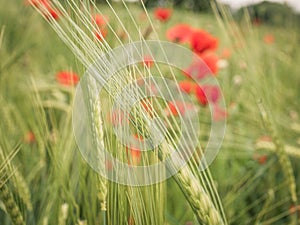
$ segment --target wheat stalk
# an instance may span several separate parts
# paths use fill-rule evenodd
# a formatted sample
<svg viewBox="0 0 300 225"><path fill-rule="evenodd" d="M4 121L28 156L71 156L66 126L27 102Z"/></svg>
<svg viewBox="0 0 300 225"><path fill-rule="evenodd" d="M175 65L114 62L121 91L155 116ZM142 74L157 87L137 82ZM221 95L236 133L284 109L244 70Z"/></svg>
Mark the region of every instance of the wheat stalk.
<svg viewBox="0 0 300 225"><path fill-rule="evenodd" d="M0 198L3 202L6 208L8 214L9 214L12 221L14 225L25 225L22 214L21 213L18 206L15 201L12 194L9 189L7 185L8 184L0 184Z"/></svg>
<svg viewBox="0 0 300 225"><path fill-rule="evenodd" d="M270 134L271 134L272 140L275 146L275 153L277 154L280 164L281 165L289 183L289 189L293 203L297 206L297 198L296 183L294 174L290 159L289 159L284 145L277 134L276 130L275 130L262 102L261 100L259 103L258 101L258 106L260 110L263 121Z"/></svg>
<svg viewBox="0 0 300 225"><path fill-rule="evenodd" d="M10 162L20 149L19 145L18 145L13 149L15 150L11 151L7 157L4 156L4 152L0 145L0 158L4 159L2 164L1 162L0 167L0 198L5 206L7 213L9 214L12 221L14 225L25 225L25 223L23 217L17 204L7 184L8 181L15 171L10 171L10 175L8 172L11 168Z"/></svg>
<svg viewBox="0 0 300 225"><path fill-rule="evenodd" d="M96 146L98 154L101 155L99 164L101 167L102 171L105 171L105 156L103 153L104 140L103 139L104 134L103 131L103 122L101 116L101 104L98 91L95 80L91 77L86 77L86 82L83 84L87 86L85 88L83 85L83 90L89 101L88 106L91 116L92 128L94 139ZM107 181L102 175L97 175L97 181L98 195L97 195L100 202L100 210L104 212L107 211L107 205L106 201L107 195ZM105 219L105 214L104 217Z"/></svg>
<svg viewBox="0 0 300 225"><path fill-rule="evenodd" d="M27 207L28 210L31 211L32 211L31 195L30 192L28 185L22 174L17 170L16 169L14 175L15 177L14 184L17 189L19 193L19 196L23 201Z"/></svg>

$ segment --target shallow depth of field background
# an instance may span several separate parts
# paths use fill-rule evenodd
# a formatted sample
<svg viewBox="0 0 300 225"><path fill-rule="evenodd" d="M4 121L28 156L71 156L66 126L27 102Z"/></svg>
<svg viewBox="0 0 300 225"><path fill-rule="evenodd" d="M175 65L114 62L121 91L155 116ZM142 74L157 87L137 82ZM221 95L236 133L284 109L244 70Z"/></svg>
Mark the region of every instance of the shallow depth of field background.
<svg viewBox="0 0 300 225"><path fill-rule="evenodd" d="M300 65L300 16L294 14L286 7L274 5L262 5L238 11L231 17L227 10L227 6L220 7L218 12L207 9L205 5L196 6L191 9L189 4L182 3L173 8L172 15L165 23L154 18L155 1L148 1L148 11L160 39L167 40L166 35L167 30L179 23L185 23L197 28L206 30L219 40L219 45L215 53L220 57L217 78L222 88L228 112L226 133L219 155L210 167L212 176L220 196L229 224L297 224L293 216L300 211L300 207L292 201L290 190L291 185L296 185L298 199L300 180ZM0 1L0 192L3 191L3 183L7 187L27 224L103 224L97 197L97 175L82 158L74 140L72 128L72 102L76 85L66 84L57 78L57 74L62 71L72 71L80 76L84 75L84 68L42 17L30 6L22 1ZM188 225L197 224L192 211L174 180L170 179L165 182L167 192L162 196L156 196L158 205L153 207L151 216L158 216L158 224L162 221L169 225L183 224ZM130 219L128 204L124 210L122 205L108 213L120 224L139 225ZM144 32L150 23L138 4L128 3L130 10ZM122 35L122 28L104 2L98 1L99 9L108 16L110 24L116 32ZM127 13L121 4L113 3L114 8L133 36L139 41L137 30L130 31L130 22ZM0 225L12 224L8 211L0 194ZM108 204L128 195L128 187L119 185L117 195L108 194ZM265 123L259 105L263 102L270 124ZM118 44L109 31L105 39L115 48ZM283 153L291 163L291 168L282 161ZM10 160L5 160L17 148L17 154ZM131 196L130 201L139 201L138 196ZM150 33L148 39L155 38L154 33ZM284 153L278 151L278 142Z"/></svg>

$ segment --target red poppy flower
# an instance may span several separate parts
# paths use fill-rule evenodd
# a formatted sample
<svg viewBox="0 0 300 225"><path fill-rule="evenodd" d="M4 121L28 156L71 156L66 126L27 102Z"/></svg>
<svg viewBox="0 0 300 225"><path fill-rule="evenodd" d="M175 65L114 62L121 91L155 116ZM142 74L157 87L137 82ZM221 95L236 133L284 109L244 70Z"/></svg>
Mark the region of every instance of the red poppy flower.
<svg viewBox="0 0 300 225"><path fill-rule="evenodd" d="M266 155L258 155L256 154L253 156L254 160L255 160L260 164L262 165L265 164L268 158L268 156Z"/></svg>
<svg viewBox="0 0 300 225"><path fill-rule="evenodd" d="M174 102L169 102L168 105L168 109L166 109L170 111L166 111L170 114L171 112L171 115L176 116L180 115L178 114L183 114L184 112L184 108L182 104L172 103Z"/></svg>
<svg viewBox="0 0 300 225"><path fill-rule="evenodd" d="M124 123L129 124L129 116L123 112L123 111L119 109L119 110L112 111L111 113L107 115L108 121L114 126L119 126L123 124Z"/></svg>
<svg viewBox="0 0 300 225"><path fill-rule="evenodd" d="M214 104L213 107L213 120L216 121L224 120L228 115L227 111L225 111L227 110L221 107L217 104Z"/></svg>
<svg viewBox="0 0 300 225"><path fill-rule="evenodd" d="M47 7L47 10L43 13L46 19L48 20L55 19L53 20L58 20L59 18L60 13L59 12L58 10L51 7Z"/></svg>
<svg viewBox="0 0 300 225"><path fill-rule="evenodd" d="M145 57L144 55L143 61L143 65L150 68L151 67L152 67L154 63L153 59L150 55L146 55Z"/></svg>
<svg viewBox="0 0 300 225"><path fill-rule="evenodd" d="M60 84L67 85L76 85L79 81L80 78L79 77L76 73L68 71L61 71L56 74L56 79Z"/></svg>
<svg viewBox="0 0 300 225"><path fill-rule="evenodd" d="M185 43L189 41L193 30L189 25L185 24L178 24L173 27L167 30L166 35L167 39L170 41L178 43Z"/></svg>
<svg viewBox="0 0 300 225"><path fill-rule="evenodd" d="M264 42L267 44L273 44L275 40L274 36L271 34L266 34L264 37Z"/></svg>
<svg viewBox="0 0 300 225"><path fill-rule="evenodd" d="M198 80L200 80L204 78L209 75L216 75L218 72L218 63L219 59L217 55L212 53L206 53L198 56L201 57L202 60L197 59L195 62L190 65L187 69L183 71L185 76L189 77L187 78L192 78Z"/></svg>
<svg viewBox="0 0 300 225"><path fill-rule="evenodd" d="M221 94L219 89L218 86L210 85L203 85L202 87L198 85L196 86L195 95L201 105L207 105L208 102L215 103L219 100Z"/></svg>
<svg viewBox="0 0 300 225"><path fill-rule="evenodd" d="M94 34L97 39L97 40L102 41L107 37L107 33L108 33L106 28L100 28L94 32Z"/></svg>
<svg viewBox="0 0 300 225"><path fill-rule="evenodd" d="M166 109L167 116L172 115L174 116L183 115L185 114L186 110L191 110L195 109L195 106L191 103L187 102L175 101L173 102L168 102L168 109Z"/></svg>
<svg viewBox="0 0 300 225"><path fill-rule="evenodd" d="M203 89L203 88L198 85L197 84L195 91L195 95L198 101L201 105L206 106L208 102L206 95Z"/></svg>
<svg viewBox="0 0 300 225"><path fill-rule="evenodd" d="M231 54L232 54L230 49L228 48L224 48L221 53L221 58L226 59L230 58Z"/></svg>
<svg viewBox="0 0 300 225"><path fill-rule="evenodd" d="M206 96L212 103L216 103L219 99L221 94L219 87L214 85L204 85L203 87L204 93L205 91Z"/></svg>
<svg viewBox="0 0 300 225"><path fill-rule="evenodd" d="M209 50L213 50L217 49L218 45L218 39L214 37L209 33L203 30L196 30L192 32L190 39L190 43L192 50L196 52L197 53L202 53Z"/></svg>
<svg viewBox="0 0 300 225"><path fill-rule="evenodd" d="M206 53L201 55L201 58L209 69L210 69L211 73L215 75L218 73L218 64L219 58L216 54L212 53Z"/></svg>
<svg viewBox="0 0 300 225"><path fill-rule="evenodd" d="M153 106L150 100L144 99L145 100L141 101L141 105L145 111L150 117L154 117L153 116L154 111Z"/></svg>
<svg viewBox="0 0 300 225"><path fill-rule="evenodd" d="M184 75L188 77L188 78L192 78L198 80L202 79L208 75L212 73L211 72L207 65L201 60L197 60L197 61L191 64L187 69L183 71Z"/></svg>
<svg viewBox="0 0 300 225"><path fill-rule="evenodd" d="M48 20L53 19L58 20L60 14L58 10L52 7L50 1L48 0L27 0L25 4L31 5L38 8L43 14L46 19Z"/></svg>
<svg viewBox="0 0 300 225"><path fill-rule="evenodd" d="M101 27L106 26L108 22L108 16L99 14L95 14L92 19L95 24Z"/></svg>
<svg viewBox="0 0 300 225"><path fill-rule="evenodd" d="M168 8L159 8L161 7L157 8L154 11L154 17L160 21L162 22L166 22L170 17L172 13L172 10Z"/></svg>
<svg viewBox="0 0 300 225"><path fill-rule="evenodd" d="M24 142L30 144L30 143L34 143L36 139L34 133L30 131L28 132L24 135Z"/></svg>
<svg viewBox="0 0 300 225"><path fill-rule="evenodd" d="M189 81L185 80L186 81L181 81L178 83L181 90L189 94L193 93L195 91L196 85L194 82Z"/></svg>
<svg viewBox="0 0 300 225"><path fill-rule="evenodd" d="M140 164L141 159L142 155L141 150L137 147L129 147L131 148L126 147L126 151L128 159L128 163L129 165L133 165L137 166L136 165ZM135 137L137 140L141 140L144 139L140 136L139 135L135 135Z"/></svg>

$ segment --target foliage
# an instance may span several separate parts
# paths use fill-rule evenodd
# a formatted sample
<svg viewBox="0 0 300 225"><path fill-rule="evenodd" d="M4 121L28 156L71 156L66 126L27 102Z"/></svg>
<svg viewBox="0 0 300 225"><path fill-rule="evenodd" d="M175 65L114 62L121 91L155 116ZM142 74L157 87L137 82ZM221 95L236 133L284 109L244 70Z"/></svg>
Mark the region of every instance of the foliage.
<svg viewBox="0 0 300 225"><path fill-rule="evenodd" d="M285 26L290 26L291 21L292 22L297 24L293 24L295 25L300 24L299 15L295 12L293 10L289 5L285 4L280 4L280 3L264 1L260 3L241 8L237 13L236 11L236 18L240 21L243 16L245 11L249 11L250 18L252 21L256 20L270 25Z"/></svg>

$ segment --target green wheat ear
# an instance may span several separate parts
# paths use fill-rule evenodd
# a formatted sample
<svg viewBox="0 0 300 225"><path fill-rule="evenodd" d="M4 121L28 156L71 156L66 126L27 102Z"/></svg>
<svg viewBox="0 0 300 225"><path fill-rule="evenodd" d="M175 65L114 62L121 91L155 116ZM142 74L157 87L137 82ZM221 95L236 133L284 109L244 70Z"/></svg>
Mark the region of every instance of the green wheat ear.
<svg viewBox="0 0 300 225"><path fill-rule="evenodd" d="M262 119L265 124L266 127L271 136L275 146L275 152L277 155L280 163L283 169L283 171L287 178L289 185L289 189L292 200L295 205L297 205L297 198L296 183L294 174L292 166L284 145L280 139L274 127L262 101L262 100L258 102L258 105L261 113Z"/></svg>
<svg viewBox="0 0 300 225"><path fill-rule="evenodd" d="M289 186L289 190L293 204L298 206L297 189L296 182L294 173L292 165L288 155L288 152L285 146L282 141L279 137L270 117L269 116L261 99L258 103L258 107L259 107L262 119L268 131L269 132L275 147L274 151L278 158L281 166L288 182ZM291 224L298 224L298 217L297 213L295 213L291 216L292 222L291 220ZM294 152L289 149L289 153Z"/></svg>
<svg viewBox="0 0 300 225"><path fill-rule="evenodd" d="M96 99L93 99L89 93L92 92L97 92L97 88L95 85L96 83L91 81L91 78L86 78L88 79L86 88L84 88L86 93L89 97L89 110L91 115L92 127L95 142L97 150L101 156L100 159L103 160L99 163L102 165L102 171L105 171L105 156L102 152L102 149L104 145L104 136L103 125L100 98ZM97 176L98 184L98 195L97 195L100 202L100 209L104 214L104 220L106 217L105 212L107 211L107 179L100 175ZM98 96L98 94L95 95Z"/></svg>
<svg viewBox="0 0 300 225"><path fill-rule="evenodd" d="M23 217L18 206L15 201L13 196L9 189L9 188L5 182L0 188L0 198L5 206L7 213L9 214L12 221L14 225L25 225L25 223L23 219Z"/></svg>
<svg viewBox="0 0 300 225"><path fill-rule="evenodd" d="M14 175L15 179L13 179L13 181L14 185L17 190L19 194L19 196L22 200L26 206L29 211L31 212L33 208L32 205L31 200L31 196L30 192L29 187L25 179L21 173L17 170L16 169Z"/></svg>
<svg viewBox="0 0 300 225"><path fill-rule="evenodd" d="M4 159L0 166L0 199L3 203L5 207L7 213L10 217L14 225L25 225L25 224L22 213L21 212L18 205L15 200L11 191L8 185L8 182L10 178L13 174L13 172L9 172L11 167L10 163L14 156L16 155L20 148L16 147L7 157L4 157L4 153L0 145L0 159Z"/></svg>

